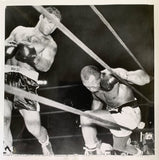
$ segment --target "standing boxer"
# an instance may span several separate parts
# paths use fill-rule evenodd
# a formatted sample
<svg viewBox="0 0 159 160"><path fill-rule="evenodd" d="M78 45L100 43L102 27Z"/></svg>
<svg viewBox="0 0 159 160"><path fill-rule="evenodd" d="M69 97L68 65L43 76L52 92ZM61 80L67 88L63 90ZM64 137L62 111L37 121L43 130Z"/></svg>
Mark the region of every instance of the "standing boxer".
<svg viewBox="0 0 159 160"><path fill-rule="evenodd" d="M92 111L87 111L99 117L104 119L109 120L120 125L130 128L130 130L122 129L118 130L110 129L110 130L113 135L113 149L122 152L133 155L139 155L143 153L139 149L128 143L129 138L133 130L139 125L141 118L141 114L140 109L134 96L132 89L124 84L119 82L111 73L111 72L106 69L101 73L97 67L91 65L84 67L81 71L81 76L82 82L85 87L92 92L93 99L92 106ZM97 132L96 128L94 124L101 124L93 121L93 120L83 116L81 116L81 122L82 132L85 144L85 155L94 154L105 154L101 152L104 148L103 146L107 147L109 151L111 149L110 145L102 144L97 137ZM144 85L150 82L150 78L143 70L129 71L129 72L124 69L120 68L112 69L113 73L114 72L123 79L132 84L140 85ZM105 107L105 109L102 108Z"/></svg>
<svg viewBox="0 0 159 160"><path fill-rule="evenodd" d="M38 23L35 27L27 27L19 26L14 29L9 36L5 41L6 64L5 67L5 83L14 87L20 88L28 92L37 94L37 88L39 87L37 83L39 73L37 72L39 71L43 72L47 72L50 68L54 61L57 49L57 45L53 39L50 35L57 28L55 24L51 20L47 19L44 15L40 15ZM47 131L41 124L39 110L39 105L36 101L32 101L24 98L12 95L5 93L4 119L4 153L9 153L13 152L13 146L11 130L10 131L11 115L12 109L14 108L18 109L21 115L23 116L25 124L28 130L32 135L36 137L41 145L43 154L45 155L49 155L53 154L51 143L50 143ZM46 7L47 11L52 14L60 21L61 19L61 15L59 11L53 7Z"/></svg>

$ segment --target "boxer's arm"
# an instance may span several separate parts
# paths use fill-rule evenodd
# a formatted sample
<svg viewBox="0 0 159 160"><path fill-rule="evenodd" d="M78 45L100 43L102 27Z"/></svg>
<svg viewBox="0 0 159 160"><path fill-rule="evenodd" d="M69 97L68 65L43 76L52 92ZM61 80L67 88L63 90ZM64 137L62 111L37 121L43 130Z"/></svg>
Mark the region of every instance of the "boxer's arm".
<svg viewBox="0 0 159 160"><path fill-rule="evenodd" d="M150 83L150 77L147 73L142 70L138 70L134 71L131 71L127 72L127 81L128 81L137 85L141 85L139 86L145 85L149 83Z"/></svg>
<svg viewBox="0 0 159 160"><path fill-rule="evenodd" d="M16 47L17 46L16 37L15 39L16 34L17 34L23 31L25 27L21 26L18 26L14 28L8 37L8 38L5 39L5 46L12 46Z"/></svg>
<svg viewBox="0 0 159 160"><path fill-rule="evenodd" d="M103 103L101 101L93 99L91 109L94 110L101 110L103 107Z"/></svg>
<svg viewBox="0 0 159 160"><path fill-rule="evenodd" d="M10 34L8 38L5 40L5 55L9 57L12 57L12 55L14 51L17 46L17 44L14 37L15 37L15 34L18 28L17 26Z"/></svg>
<svg viewBox="0 0 159 160"><path fill-rule="evenodd" d="M17 27L13 29L9 36L5 41L5 51L6 59L12 58L16 53L18 48L17 49L18 44L16 39L16 35L19 34L24 31L25 27L21 26L17 26Z"/></svg>
<svg viewBox="0 0 159 160"><path fill-rule="evenodd" d="M147 73L140 69L135 71L128 71L122 68L115 68L117 69L112 69L116 74L130 83L142 86L143 85L148 84L150 81L150 77Z"/></svg>
<svg viewBox="0 0 159 160"><path fill-rule="evenodd" d="M55 42L50 42L43 51L39 54L37 56L34 61L36 69L38 69L40 71L47 72L50 68L53 62L54 62L55 54L56 56L57 46Z"/></svg>

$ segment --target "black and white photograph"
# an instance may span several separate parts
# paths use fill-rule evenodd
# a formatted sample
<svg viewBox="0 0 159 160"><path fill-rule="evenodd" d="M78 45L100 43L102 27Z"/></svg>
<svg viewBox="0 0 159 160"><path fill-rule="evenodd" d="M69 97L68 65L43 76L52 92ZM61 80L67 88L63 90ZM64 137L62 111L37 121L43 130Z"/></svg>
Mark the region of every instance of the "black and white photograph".
<svg viewBox="0 0 159 160"><path fill-rule="evenodd" d="M46 5L5 5L4 62L4 82L3 147L3 156L9 157L22 155L47 156L72 155L78 155L86 157L95 156L109 157L118 156L139 157L156 155L155 134L155 63L154 26L155 22L154 15L154 4L122 4L54 5L49 3Z"/></svg>

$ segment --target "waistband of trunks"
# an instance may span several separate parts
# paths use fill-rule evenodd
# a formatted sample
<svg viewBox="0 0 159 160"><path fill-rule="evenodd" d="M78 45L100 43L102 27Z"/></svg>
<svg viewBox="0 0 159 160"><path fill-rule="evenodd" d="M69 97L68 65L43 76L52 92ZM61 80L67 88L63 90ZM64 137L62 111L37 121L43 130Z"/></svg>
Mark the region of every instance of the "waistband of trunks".
<svg viewBox="0 0 159 160"><path fill-rule="evenodd" d="M138 107L138 103L136 98L135 100L130 101L130 102L125 103L118 107L119 108L121 108L129 106L133 108L134 108Z"/></svg>
<svg viewBox="0 0 159 160"><path fill-rule="evenodd" d="M33 81L38 81L39 73L33 70L29 70L25 68L17 66L11 65L5 65L5 73L12 72L21 73L23 75L27 76L29 78L35 80Z"/></svg>
<svg viewBox="0 0 159 160"><path fill-rule="evenodd" d="M112 113L116 113L121 112L122 108L125 107L130 107L135 108L139 107L139 105L137 100L135 97L135 100L130 101L121 105L121 106L116 107L115 110L111 110L108 112Z"/></svg>

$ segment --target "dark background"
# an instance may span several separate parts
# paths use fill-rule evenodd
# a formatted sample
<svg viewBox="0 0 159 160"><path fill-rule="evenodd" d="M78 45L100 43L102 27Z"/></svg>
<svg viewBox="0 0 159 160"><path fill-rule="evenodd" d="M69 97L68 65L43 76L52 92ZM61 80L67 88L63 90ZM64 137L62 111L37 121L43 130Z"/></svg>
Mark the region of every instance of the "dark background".
<svg viewBox="0 0 159 160"><path fill-rule="evenodd" d="M81 85L80 74L81 69L86 65L93 64L103 69L100 65L60 31L57 29L52 35L58 46L57 54L54 63L51 68L47 73L40 73L40 80L48 80L48 85L39 87L39 95L52 99L82 110L89 109L91 102L91 94ZM102 6L96 6L99 10L112 26L135 56L150 76L154 76L154 36L153 5L104 5ZM89 6L56 6L60 11L62 15L62 23L93 51L112 68L118 67L122 67L128 70L135 70L140 68L138 66L112 34L92 10ZM56 109L41 105L42 124L47 128L52 140L62 140L62 142L58 142L55 146L55 150L57 154L61 154L82 153L83 141L81 137L81 132L79 126L79 117L70 113L62 112L58 113ZM10 33L15 27L20 25L28 27L32 27L36 25L40 14L31 6L6 6L5 25L5 36L8 37ZM20 123L18 111L13 110L13 123L18 122L19 126L12 125L13 135L16 145L19 146L19 153L26 153L28 149L27 143L25 149L20 150L24 144L24 139L33 138L25 129L23 121ZM142 118L145 123L147 128L153 128L154 112L153 108L148 105L141 106L142 114ZM154 97L154 80L150 84L141 87L135 86L138 90L151 100L153 101ZM76 143L76 147L67 147L64 143L70 138L64 138L59 136L70 137L67 135L72 135L68 143ZM147 103L144 99L137 95L136 96L140 103ZM101 128L99 134L106 133ZM59 143L63 144L61 150ZM36 153L39 153L38 148ZM79 142L77 143L77 138Z"/></svg>

